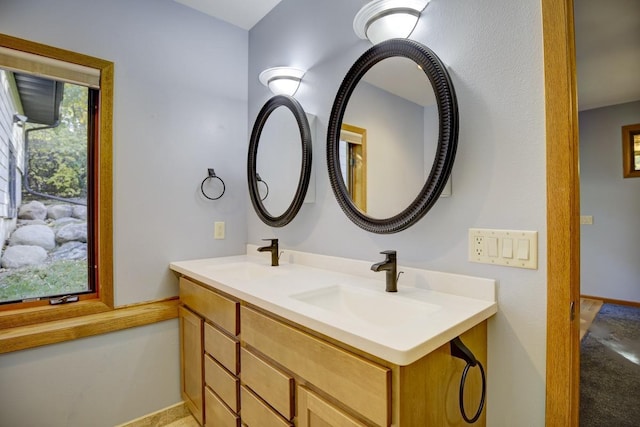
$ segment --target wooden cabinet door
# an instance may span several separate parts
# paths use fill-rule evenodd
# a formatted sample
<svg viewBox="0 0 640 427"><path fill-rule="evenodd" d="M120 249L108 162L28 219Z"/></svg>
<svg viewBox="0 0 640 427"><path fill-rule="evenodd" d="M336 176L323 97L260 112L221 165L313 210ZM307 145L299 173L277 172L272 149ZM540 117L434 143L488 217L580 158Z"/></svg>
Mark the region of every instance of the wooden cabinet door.
<svg viewBox="0 0 640 427"><path fill-rule="evenodd" d="M180 329L181 369L181 391L182 397L190 411L202 426L203 422L203 319L184 307L179 307Z"/></svg>
<svg viewBox="0 0 640 427"><path fill-rule="evenodd" d="M297 427L365 427L366 425L356 420L345 413L341 410L322 399L312 392L302 387L298 387L298 393L297 391L298 401L297 405L298 411L298 419Z"/></svg>

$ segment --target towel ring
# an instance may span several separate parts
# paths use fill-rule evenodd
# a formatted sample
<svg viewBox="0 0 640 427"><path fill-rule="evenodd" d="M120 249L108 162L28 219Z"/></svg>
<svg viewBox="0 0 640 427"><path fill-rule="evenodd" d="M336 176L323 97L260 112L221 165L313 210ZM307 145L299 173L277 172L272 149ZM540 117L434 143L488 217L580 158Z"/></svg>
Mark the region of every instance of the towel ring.
<svg viewBox="0 0 640 427"><path fill-rule="evenodd" d="M202 182L200 188L202 193L204 197L210 200L217 200L221 198L224 194L226 190L226 187L224 182L220 177L216 175L214 169L210 168L208 170L208 175ZM215 179L219 180L222 185L222 191L219 196L215 197L212 197L206 194L204 187L205 183L211 179Z"/></svg>
<svg viewBox="0 0 640 427"><path fill-rule="evenodd" d="M463 344L459 337L457 337L450 341L450 346L451 356L464 360L466 364L461 377L459 392L459 404L461 415L465 422L472 424L476 422L480 417L484 408L486 393L486 379L484 367L480 361L476 359L470 349ZM477 410L475 414L472 418L468 416L464 407L464 389L469 369L476 366L479 367L482 383L481 399Z"/></svg>
<svg viewBox="0 0 640 427"><path fill-rule="evenodd" d="M261 181L264 185L266 189L266 191L265 196L260 199L262 201L263 201L268 197L269 191L269 187L267 183L262 179L258 173L256 173L256 180L259 184Z"/></svg>

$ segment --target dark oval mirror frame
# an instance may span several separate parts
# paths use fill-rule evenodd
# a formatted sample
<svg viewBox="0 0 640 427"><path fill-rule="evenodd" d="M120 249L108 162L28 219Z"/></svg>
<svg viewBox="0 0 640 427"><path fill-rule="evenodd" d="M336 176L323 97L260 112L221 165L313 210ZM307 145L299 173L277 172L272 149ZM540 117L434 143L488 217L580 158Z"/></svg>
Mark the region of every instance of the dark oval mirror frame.
<svg viewBox="0 0 640 427"><path fill-rule="evenodd" d="M459 124L457 101L453 85L444 65L432 50L421 44L412 40L402 39L392 39L380 43L367 50L354 64L346 75L338 91L332 108L328 126L327 145L327 158L329 178L333 192L340 206L350 220L362 229L379 234L387 234L401 231L413 225L427 213L435 203L442 192L451 173L457 147ZM399 56L413 60L424 71L430 82L435 93L439 117L439 135L435 159L428 178L417 197L400 213L391 217L382 219L373 218L360 211L351 200L341 174L339 154L340 131L344 115L350 98L356 86L370 68L384 59Z"/></svg>
<svg viewBox="0 0 640 427"><path fill-rule="evenodd" d="M253 206L258 216L264 223L273 227L282 227L292 221L295 217L302 205L309 185L312 162L312 142L310 126L303 108L295 98L285 95L276 95L267 101L258 114L250 137L247 170L249 193ZM297 123L299 129L302 149L301 170L296 192L290 205L282 215L274 216L268 212L261 200L258 187L258 180L256 168L258 148L262 131L271 113L278 107L285 107L291 111Z"/></svg>

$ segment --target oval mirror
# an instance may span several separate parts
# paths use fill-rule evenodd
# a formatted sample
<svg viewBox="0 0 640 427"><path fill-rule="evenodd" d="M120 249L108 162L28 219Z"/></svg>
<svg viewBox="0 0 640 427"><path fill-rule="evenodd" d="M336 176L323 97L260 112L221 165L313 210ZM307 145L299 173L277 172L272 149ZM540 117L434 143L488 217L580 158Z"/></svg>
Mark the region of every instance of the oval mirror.
<svg viewBox="0 0 640 427"><path fill-rule="evenodd" d="M456 153L458 133L458 114L456 97L449 75L439 58L425 46L412 40L394 39L375 45L362 55L350 69L338 91L332 109L328 127L327 156L330 182L337 201L350 220L363 229L377 233L394 233L409 227L423 217L438 199L450 175Z"/></svg>
<svg viewBox="0 0 640 427"><path fill-rule="evenodd" d="M254 208L260 219L269 226L281 227L292 221L303 203L310 179L312 157L311 150L311 132L308 120L302 107L294 98L284 95L277 95L268 100L258 114L250 137L247 169L250 198Z"/></svg>

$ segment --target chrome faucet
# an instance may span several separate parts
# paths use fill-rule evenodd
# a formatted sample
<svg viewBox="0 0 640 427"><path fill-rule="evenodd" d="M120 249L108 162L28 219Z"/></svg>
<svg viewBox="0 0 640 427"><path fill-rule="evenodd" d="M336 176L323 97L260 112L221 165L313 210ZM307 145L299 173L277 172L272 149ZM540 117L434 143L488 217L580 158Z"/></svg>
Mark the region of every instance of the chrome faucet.
<svg viewBox="0 0 640 427"><path fill-rule="evenodd" d="M278 238L272 239L261 239L272 243L268 246L259 247L257 250L259 252L267 252L267 251L271 253L271 266L279 266L279 259Z"/></svg>
<svg viewBox="0 0 640 427"><path fill-rule="evenodd" d="M380 253L386 256L384 261L376 263L371 266L371 270L377 272L381 271L385 271L386 275L386 292L397 292L397 281L398 277L397 270L397 255L395 250L388 250L380 252Z"/></svg>

